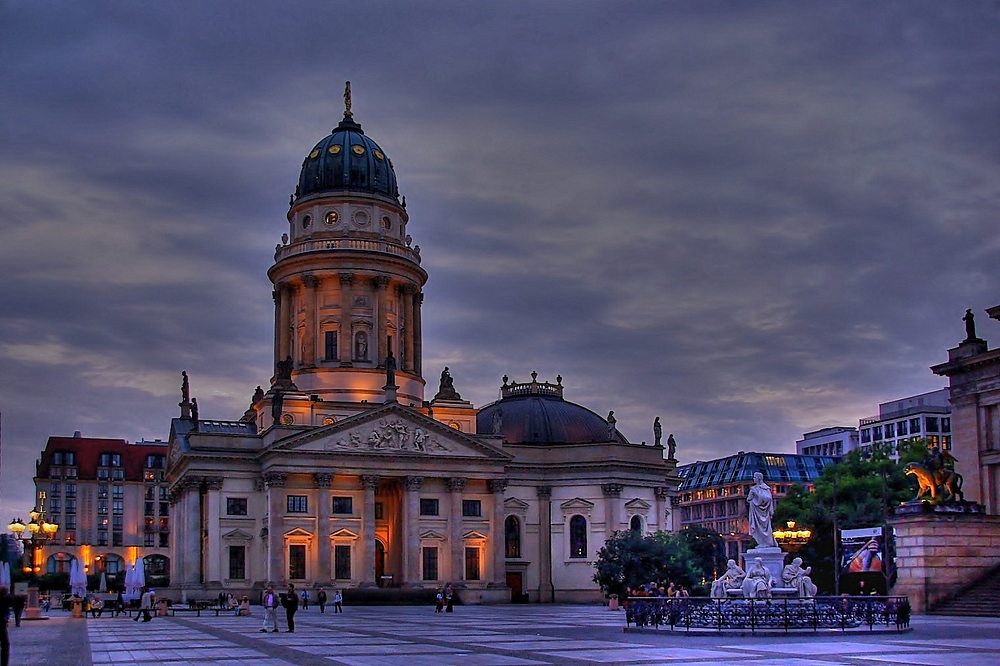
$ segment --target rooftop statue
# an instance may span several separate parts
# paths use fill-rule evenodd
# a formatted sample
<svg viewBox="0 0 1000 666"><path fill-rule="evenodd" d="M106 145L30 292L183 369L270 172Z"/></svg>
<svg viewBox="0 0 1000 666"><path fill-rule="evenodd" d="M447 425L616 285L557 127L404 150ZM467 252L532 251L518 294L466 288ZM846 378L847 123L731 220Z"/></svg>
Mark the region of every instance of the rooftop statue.
<svg viewBox="0 0 1000 666"><path fill-rule="evenodd" d="M966 335L966 342L977 340L974 315L971 309L967 309L965 314L962 319L965 323Z"/></svg>
<svg viewBox="0 0 1000 666"><path fill-rule="evenodd" d="M667 443L668 453L667 459L672 460L676 460L676 442L672 433L668 435Z"/></svg>
<svg viewBox="0 0 1000 666"><path fill-rule="evenodd" d="M457 401L462 399L460 395L456 390L454 386L454 381L447 365L442 372L440 378L440 383L438 392L434 397L435 400L453 400Z"/></svg>
<svg viewBox="0 0 1000 666"><path fill-rule="evenodd" d="M654 440L654 446L661 446L662 428L659 417L656 417L653 424Z"/></svg>

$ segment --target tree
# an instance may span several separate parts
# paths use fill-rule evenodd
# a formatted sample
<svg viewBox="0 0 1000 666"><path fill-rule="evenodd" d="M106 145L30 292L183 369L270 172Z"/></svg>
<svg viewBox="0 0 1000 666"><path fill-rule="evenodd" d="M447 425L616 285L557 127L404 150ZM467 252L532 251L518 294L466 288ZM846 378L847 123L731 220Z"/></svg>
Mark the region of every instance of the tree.
<svg viewBox="0 0 1000 666"><path fill-rule="evenodd" d="M684 540L690 552L695 569L701 574L700 582L709 583L726 570L725 543L719 534L700 525L692 525L686 527L679 532L680 538Z"/></svg>
<svg viewBox="0 0 1000 666"><path fill-rule="evenodd" d="M671 582L691 588L700 583L704 573L696 567L695 558L685 537L660 531L645 536L633 531L619 531L612 534L598 553L598 558L595 564L596 572L593 579L605 594L625 595L626 588L635 588L651 582Z"/></svg>
<svg viewBox="0 0 1000 666"><path fill-rule="evenodd" d="M834 592L836 563L834 556L833 513L835 495L838 529L876 527L882 525L891 514L893 507L914 497L911 480L901 470L907 462L924 460L928 450L924 439L910 440L900 451L898 462L892 459L887 449L876 446L869 452L858 450L851 451L837 463L824 468L812 494L799 485L793 486L787 495L778 502L774 517L775 526L785 525L788 520L793 520L801 527L810 527L813 535L797 554L813 568L812 579L824 594Z"/></svg>

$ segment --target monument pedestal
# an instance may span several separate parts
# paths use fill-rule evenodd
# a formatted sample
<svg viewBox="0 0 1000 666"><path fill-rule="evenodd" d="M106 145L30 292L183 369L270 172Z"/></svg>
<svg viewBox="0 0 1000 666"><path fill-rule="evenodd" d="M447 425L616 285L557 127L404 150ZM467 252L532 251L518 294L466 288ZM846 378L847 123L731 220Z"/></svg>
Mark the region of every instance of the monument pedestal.
<svg viewBox="0 0 1000 666"><path fill-rule="evenodd" d="M782 570L784 566L785 553L778 547L758 547L745 552L743 565L744 571L748 571L750 567L756 558L760 558L778 587L782 587Z"/></svg>

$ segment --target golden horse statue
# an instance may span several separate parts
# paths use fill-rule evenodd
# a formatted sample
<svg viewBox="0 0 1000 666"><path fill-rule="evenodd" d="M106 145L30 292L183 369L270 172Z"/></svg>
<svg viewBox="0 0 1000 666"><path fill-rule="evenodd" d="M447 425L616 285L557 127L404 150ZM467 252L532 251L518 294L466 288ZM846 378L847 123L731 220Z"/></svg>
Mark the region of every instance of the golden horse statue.
<svg viewBox="0 0 1000 666"><path fill-rule="evenodd" d="M964 494L962 490L963 479L961 475L949 469L932 470L918 462L910 462L903 468L904 474L914 476L917 480L920 487L914 501L919 500L929 492L930 496L930 501L935 502L964 501ZM939 493L943 496L938 498Z"/></svg>

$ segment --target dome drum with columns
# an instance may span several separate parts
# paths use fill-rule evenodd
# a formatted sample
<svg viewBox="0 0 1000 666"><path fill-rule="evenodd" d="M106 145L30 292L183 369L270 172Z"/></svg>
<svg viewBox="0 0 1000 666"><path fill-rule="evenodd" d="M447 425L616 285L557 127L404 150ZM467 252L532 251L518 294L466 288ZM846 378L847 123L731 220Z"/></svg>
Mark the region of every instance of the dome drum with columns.
<svg viewBox="0 0 1000 666"><path fill-rule="evenodd" d="M672 506L677 487L676 461L665 459L663 447L630 444L617 430L615 421L564 399L562 381L503 382L500 400L480 410L461 396L447 367L433 399L424 402L421 309L427 275L407 232L409 217L398 196L392 162L353 118L348 87L344 120L306 156L287 216L287 227L268 275L274 286L274 374L266 388L258 386L243 417L232 421L201 418L184 379L180 415L171 422L167 473L171 500L171 598L212 599L221 591L255 595L268 583L350 590L368 588L390 598L397 587L433 591L451 582L465 603L589 601L600 599L591 564L605 539L618 529L672 530L680 524Z"/></svg>

